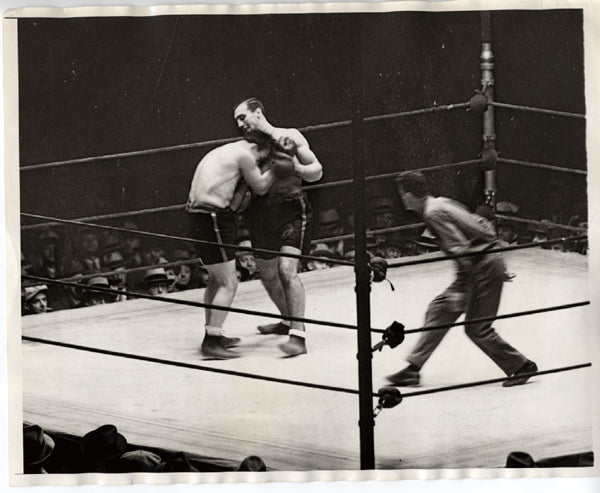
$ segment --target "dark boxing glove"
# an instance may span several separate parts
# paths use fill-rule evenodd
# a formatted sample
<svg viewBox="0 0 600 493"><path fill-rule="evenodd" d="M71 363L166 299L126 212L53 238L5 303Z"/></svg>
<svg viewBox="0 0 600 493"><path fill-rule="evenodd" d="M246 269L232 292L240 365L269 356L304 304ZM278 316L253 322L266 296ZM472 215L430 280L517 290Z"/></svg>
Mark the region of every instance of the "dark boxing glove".
<svg viewBox="0 0 600 493"><path fill-rule="evenodd" d="M273 160L272 165L273 171L276 176L281 179L285 179L291 177L295 172L295 166L293 158L289 155L283 152L275 150L273 153Z"/></svg>
<svg viewBox="0 0 600 493"><path fill-rule="evenodd" d="M383 258L379 257L373 257L370 262L370 264L373 276L373 282L381 282L386 279L388 265L387 261Z"/></svg>
<svg viewBox="0 0 600 493"><path fill-rule="evenodd" d="M291 156L295 156L297 151L297 145L295 141L289 137L283 136L278 139L274 144L275 148L280 151Z"/></svg>

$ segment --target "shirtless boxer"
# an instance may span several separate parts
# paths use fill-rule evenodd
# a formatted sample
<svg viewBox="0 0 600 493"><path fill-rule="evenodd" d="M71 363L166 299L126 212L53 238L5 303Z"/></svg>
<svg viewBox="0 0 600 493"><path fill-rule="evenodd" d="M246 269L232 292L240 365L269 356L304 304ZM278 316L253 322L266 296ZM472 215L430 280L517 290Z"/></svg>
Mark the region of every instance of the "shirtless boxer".
<svg viewBox="0 0 600 493"><path fill-rule="evenodd" d="M236 216L249 204L251 191L258 195L264 195L275 181L275 175L272 169L262 172L260 167L270 156L271 146L262 142L244 140L223 145L209 152L198 164L192 182L186 207L190 238L205 240L226 244L233 244L236 239ZM205 290L204 302L208 304L230 307L237 289L238 283L235 266L235 251L227 248L208 245L197 245L196 249L211 277ZM206 334L201 347L201 352L205 358L218 359L238 358L240 354L227 349L240 343L240 338L229 338L224 335L223 327L228 311L206 308Z"/></svg>
<svg viewBox="0 0 600 493"><path fill-rule="evenodd" d="M310 241L312 210L305 194L302 190L302 181L313 182L322 177L322 167L306 139L297 129L274 127L266 118L263 104L255 98L249 98L234 108L234 119L247 141L256 131L266 136L275 144L276 154L283 152L293 159L287 166L280 163L279 156L274 156L273 165L277 178L265 195L254 200L247 214L253 247L295 254L307 253ZM261 280L272 300L283 315L305 317L305 291L298 275L298 259L273 255L259 254L258 263ZM257 327L262 334L289 334L289 340L279 345L280 349L290 357L306 353L305 328L303 322L279 322Z"/></svg>

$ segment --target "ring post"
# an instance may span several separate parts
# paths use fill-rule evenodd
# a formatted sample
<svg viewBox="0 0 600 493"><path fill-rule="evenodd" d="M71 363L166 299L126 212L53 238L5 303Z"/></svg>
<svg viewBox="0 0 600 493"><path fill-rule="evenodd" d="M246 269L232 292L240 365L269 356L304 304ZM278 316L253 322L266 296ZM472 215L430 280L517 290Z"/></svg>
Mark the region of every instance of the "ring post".
<svg viewBox="0 0 600 493"><path fill-rule="evenodd" d="M491 34L491 11L481 11L482 50L480 56L480 62L482 93L486 96L488 103L493 102L494 94L494 56L492 51ZM496 140L494 114L494 105L488 104L487 110L483 114L483 133L482 135L483 145L482 154L487 150L496 151ZM484 168L484 202L493 207L495 206L495 197L497 189L496 184L496 168L494 162L492 166Z"/></svg>
<svg viewBox="0 0 600 493"><path fill-rule="evenodd" d="M355 267L357 316L359 398L359 418L360 440L361 470L375 469L374 442L374 425L372 389L372 360L370 326L370 284L366 243L365 190L364 145L364 124L362 111L364 88L363 84L362 41L362 15L356 15L351 18L353 48L352 52L352 93L354 112L352 124L353 154L353 177L355 244Z"/></svg>

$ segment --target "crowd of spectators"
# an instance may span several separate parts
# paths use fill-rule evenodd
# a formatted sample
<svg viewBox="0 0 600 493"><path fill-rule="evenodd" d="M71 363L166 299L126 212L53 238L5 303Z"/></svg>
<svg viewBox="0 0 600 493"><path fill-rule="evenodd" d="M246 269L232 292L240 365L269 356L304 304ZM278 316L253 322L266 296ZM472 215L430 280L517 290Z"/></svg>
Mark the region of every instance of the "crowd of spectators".
<svg viewBox="0 0 600 493"><path fill-rule="evenodd" d="M209 273L196 258L193 246L176 243L169 250L164 244L151 237L130 233L121 235L111 230L85 229L74 236L60 234L60 230L47 228L40 231L35 239L32 251L21 254L21 273L51 279L67 279L76 285L67 286L49 282L37 283L24 280L22 286L22 311L24 315L110 303L131 298L131 292L157 295L205 287L208 281ZM367 196L366 222L367 226L367 248L370 256L391 259L424 254L438 249L432 234L423 226L397 230L401 223L407 224L407 219L399 214L399 203L386 195ZM519 205L506 201L497 202L495 211L485 205L476 211L495 222L499 239L506 244L536 242L573 235L574 231L556 227L556 223L583 228L587 228L587 212L585 204L575 204L570 215L559 212L563 209L555 204L558 200L554 193L548 216L534 223L519 222ZM334 266L334 259L354 260L354 218L352 213L344 214L339 208L324 206L315 211L312 249L309 254L320 259L302 262L299 268L303 271L323 270ZM236 252L236 266L238 278L242 282L259 278L258 265L252 247L250 232L241 223L237 243L242 248ZM544 246L546 248L587 254L587 243L566 241ZM86 290L82 285L109 289L111 293ZM139 228L131 221L124 221L123 228L134 231Z"/></svg>
<svg viewBox="0 0 600 493"><path fill-rule="evenodd" d="M254 455L245 458L236 466L228 467L219 462L199 458L193 454L163 449L140 447L129 444L127 438L112 424L105 424L90 431L81 437L45 431L37 424L23 422L23 465L25 474L80 473L143 473L204 472L239 471L267 471L267 466L261 458Z"/></svg>

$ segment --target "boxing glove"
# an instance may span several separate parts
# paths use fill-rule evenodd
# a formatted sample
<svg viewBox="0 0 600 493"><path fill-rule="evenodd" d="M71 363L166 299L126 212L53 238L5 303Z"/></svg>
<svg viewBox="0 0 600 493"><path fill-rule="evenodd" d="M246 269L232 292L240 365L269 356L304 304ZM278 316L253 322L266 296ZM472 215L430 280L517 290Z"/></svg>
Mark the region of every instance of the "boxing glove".
<svg viewBox="0 0 600 493"><path fill-rule="evenodd" d="M273 156L272 168L274 173L277 177L281 179L285 179L290 177L294 175L295 171L295 166L293 158L289 155L283 152L279 151L274 151Z"/></svg>
<svg viewBox="0 0 600 493"><path fill-rule="evenodd" d="M295 156L298 147L294 140L286 136L281 136L275 143L276 149L287 154L291 156Z"/></svg>
<svg viewBox="0 0 600 493"><path fill-rule="evenodd" d="M380 282L387 278L386 277L388 265L387 261L383 258L379 257L373 257L370 262L371 269L372 273L372 282Z"/></svg>

